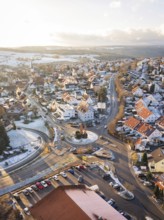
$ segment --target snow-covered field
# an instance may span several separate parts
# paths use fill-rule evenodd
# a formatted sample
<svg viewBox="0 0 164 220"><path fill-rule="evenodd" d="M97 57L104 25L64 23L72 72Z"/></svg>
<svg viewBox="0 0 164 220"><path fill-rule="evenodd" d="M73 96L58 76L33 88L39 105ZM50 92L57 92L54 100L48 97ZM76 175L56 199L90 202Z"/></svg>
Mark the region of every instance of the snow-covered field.
<svg viewBox="0 0 164 220"><path fill-rule="evenodd" d="M38 140L38 135L34 133L24 130L12 130L8 132L8 134L10 141L10 145L13 149L18 148L21 146L26 146L24 147L31 145L30 143L35 142Z"/></svg>
<svg viewBox="0 0 164 220"><path fill-rule="evenodd" d="M17 127L21 127L35 129L42 132L47 133L45 134L49 135L49 132L44 123L45 123L42 118L38 118L40 119L35 119L35 121L31 122L28 124L24 124L23 121L15 121L15 123Z"/></svg>
<svg viewBox="0 0 164 220"><path fill-rule="evenodd" d="M32 60L32 63L47 63L64 61L73 62L78 62L80 58L84 57L88 58L92 60L98 60L94 57L96 57L96 55L92 55L88 54L84 55L61 55L49 54L31 53L22 53L6 51L0 51L0 65L7 65L15 67L18 66L25 65L30 67Z"/></svg>
<svg viewBox="0 0 164 220"><path fill-rule="evenodd" d="M6 167L6 163L8 164L7 168L8 167L16 163L17 163L26 158L30 155L36 151L41 144L40 140L38 139L38 135L29 131L21 130L12 130L8 132L8 134L10 141L10 145L13 149L13 150L9 152L13 152L17 149L18 150L22 148L23 148L27 151L26 152L18 154L19 155L11 156L10 158L6 159L1 162L0 163L0 169L2 166L2 168Z"/></svg>
<svg viewBox="0 0 164 220"><path fill-rule="evenodd" d="M13 151L20 148L20 147L24 147L24 149L28 150L24 153L18 154L20 155L13 156L7 159L0 162L0 168L2 167L6 167L5 164L7 161L8 165L9 166L10 166L26 158L37 150L36 147L40 146L40 140L38 139L39 135L35 133L28 131L20 129L21 130L16 129L18 130L12 130L8 132L8 135L10 139L10 145L13 149ZM24 124L23 121L15 121L16 126L19 127L30 128L38 130L43 132L49 135L48 129L45 127L44 122L42 118L38 118L40 119L36 119L35 121L28 124Z"/></svg>

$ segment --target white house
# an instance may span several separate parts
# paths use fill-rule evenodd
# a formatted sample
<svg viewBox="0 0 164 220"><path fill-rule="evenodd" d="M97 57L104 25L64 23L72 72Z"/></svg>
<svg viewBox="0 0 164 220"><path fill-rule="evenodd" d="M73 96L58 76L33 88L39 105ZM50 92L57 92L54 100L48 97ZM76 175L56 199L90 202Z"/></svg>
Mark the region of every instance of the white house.
<svg viewBox="0 0 164 220"><path fill-rule="evenodd" d="M157 101L153 95L150 95L144 98L143 99L143 100L147 106L149 105L156 106L160 103Z"/></svg>
<svg viewBox="0 0 164 220"><path fill-rule="evenodd" d="M132 89L133 96L134 95L140 97L144 96L143 95L143 92L141 88L140 87L136 87Z"/></svg>
<svg viewBox="0 0 164 220"><path fill-rule="evenodd" d="M78 105L77 110L78 116L80 119L80 120L84 122L85 121L89 121L94 119L94 112L93 107L86 102L87 101L83 101Z"/></svg>
<svg viewBox="0 0 164 220"><path fill-rule="evenodd" d="M74 107L68 104L58 104L57 107L57 111L56 111L60 116L63 120L65 120L69 119L73 117L75 117L75 111Z"/></svg>
<svg viewBox="0 0 164 220"><path fill-rule="evenodd" d="M162 172L163 174L164 170L164 148L158 148L151 153L152 157L149 159L148 160L148 165L150 172Z"/></svg>

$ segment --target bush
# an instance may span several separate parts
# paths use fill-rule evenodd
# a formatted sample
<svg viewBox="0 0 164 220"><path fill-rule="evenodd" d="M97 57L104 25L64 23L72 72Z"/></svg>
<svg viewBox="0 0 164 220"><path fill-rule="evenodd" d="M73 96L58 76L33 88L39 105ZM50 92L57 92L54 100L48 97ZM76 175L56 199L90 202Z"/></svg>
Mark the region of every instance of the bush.
<svg viewBox="0 0 164 220"><path fill-rule="evenodd" d="M82 138L87 139L88 135L86 132L82 135Z"/></svg>
<svg viewBox="0 0 164 220"><path fill-rule="evenodd" d="M76 131L75 136L76 139L81 139L81 135L80 131Z"/></svg>

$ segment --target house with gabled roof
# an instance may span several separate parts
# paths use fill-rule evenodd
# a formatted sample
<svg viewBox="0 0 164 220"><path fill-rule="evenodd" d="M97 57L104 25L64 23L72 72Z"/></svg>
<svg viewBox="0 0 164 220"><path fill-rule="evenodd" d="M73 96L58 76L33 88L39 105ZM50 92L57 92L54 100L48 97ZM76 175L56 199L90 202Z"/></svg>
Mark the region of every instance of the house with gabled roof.
<svg viewBox="0 0 164 220"><path fill-rule="evenodd" d="M144 122L140 122L135 128L136 131L143 136L148 138L150 140L157 137L161 137L162 135L162 134L158 129L154 128L150 125Z"/></svg>
<svg viewBox="0 0 164 220"><path fill-rule="evenodd" d="M133 95L135 96L142 97L143 96L143 92L141 88L137 86L138 87L133 88L132 91Z"/></svg>
<svg viewBox="0 0 164 220"><path fill-rule="evenodd" d="M144 98L143 97L143 101L146 103L147 107L149 105L155 106L159 105L159 103L153 95L150 95Z"/></svg>
<svg viewBox="0 0 164 220"><path fill-rule="evenodd" d="M144 107L138 110L137 108L137 115L143 120L148 123L151 123L156 121L160 116L159 114L155 114L148 109L149 108Z"/></svg>
<svg viewBox="0 0 164 220"><path fill-rule="evenodd" d="M161 116L157 121L156 123L160 128L164 129L164 116Z"/></svg>
<svg viewBox="0 0 164 220"><path fill-rule="evenodd" d="M82 101L82 103L81 101L77 107L77 110L78 116L80 119L80 120L84 122L85 121L89 121L94 119L94 110L92 106L85 101Z"/></svg>
<svg viewBox="0 0 164 220"><path fill-rule="evenodd" d="M162 172L163 174L164 170L164 147L160 148L158 148L155 150L151 152L151 158L148 159L148 166L150 171L153 172Z"/></svg>
<svg viewBox="0 0 164 220"><path fill-rule="evenodd" d="M141 121L133 117L129 117L124 123L124 127L125 126L131 129L135 129L135 128L140 122Z"/></svg>
<svg viewBox="0 0 164 220"><path fill-rule="evenodd" d="M146 150L147 140L140 138L138 138L135 142L134 144L135 150L144 151Z"/></svg>

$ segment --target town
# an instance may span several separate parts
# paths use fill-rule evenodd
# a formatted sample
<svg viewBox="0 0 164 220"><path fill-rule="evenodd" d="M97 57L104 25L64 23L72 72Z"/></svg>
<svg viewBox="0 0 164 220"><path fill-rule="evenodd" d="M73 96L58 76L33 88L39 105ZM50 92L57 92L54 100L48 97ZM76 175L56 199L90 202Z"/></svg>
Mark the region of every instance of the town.
<svg viewBox="0 0 164 220"><path fill-rule="evenodd" d="M148 58L131 58L113 59L108 61L99 59L97 55L70 55L57 56L50 54L41 55L29 53L6 52L1 55L0 67L0 191L2 207L8 211L12 209L15 219L116 219L163 219L164 211L164 57Z"/></svg>

